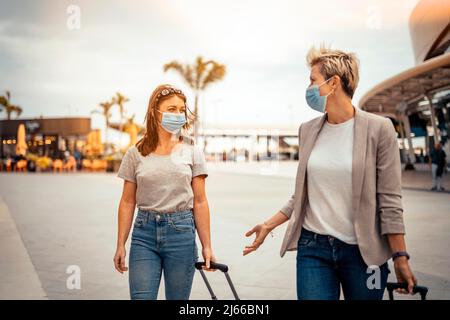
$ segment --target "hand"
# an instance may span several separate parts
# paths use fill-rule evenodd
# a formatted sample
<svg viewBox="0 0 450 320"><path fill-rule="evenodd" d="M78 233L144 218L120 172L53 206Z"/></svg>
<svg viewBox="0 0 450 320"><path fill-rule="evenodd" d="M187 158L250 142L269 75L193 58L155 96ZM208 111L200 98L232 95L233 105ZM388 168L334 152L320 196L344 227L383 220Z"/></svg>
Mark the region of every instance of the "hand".
<svg viewBox="0 0 450 320"><path fill-rule="evenodd" d="M202 250L202 255L206 265L202 266L203 271L204 270L209 271L216 271L216 269L210 269L210 262L216 262L216 259L212 251L211 247L204 247Z"/></svg>
<svg viewBox="0 0 450 320"><path fill-rule="evenodd" d="M246 238L250 236L254 233L256 233L256 237L253 243L249 246L245 246L245 250L244 248L243 253L244 256L258 249L259 247L264 241L266 237L271 231L271 229L265 224L259 224L245 234Z"/></svg>
<svg viewBox="0 0 450 320"><path fill-rule="evenodd" d="M123 274L124 271L128 271L128 269L125 264L126 250L124 246L118 246L113 260L114 261L115 269L122 274Z"/></svg>
<svg viewBox="0 0 450 320"><path fill-rule="evenodd" d="M413 294L413 288L416 283L417 285L417 280L410 268L408 261L406 257L399 257L394 260L394 266L397 279L398 283L408 283L408 290L402 289L397 289L396 292L403 294Z"/></svg>

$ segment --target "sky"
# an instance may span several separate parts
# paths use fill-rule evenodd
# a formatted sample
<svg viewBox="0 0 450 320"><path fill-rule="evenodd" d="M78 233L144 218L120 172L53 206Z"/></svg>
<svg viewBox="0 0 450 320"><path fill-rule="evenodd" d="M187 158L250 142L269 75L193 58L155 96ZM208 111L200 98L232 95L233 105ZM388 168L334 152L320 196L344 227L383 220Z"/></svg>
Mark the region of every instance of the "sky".
<svg viewBox="0 0 450 320"><path fill-rule="evenodd" d="M333 48L356 53L360 60L360 82L353 101L357 106L360 97L377 83L415 65L407 21L418 0L333 0L311 1L285 0L221 0L104 1L74 0L0 0L0 92L10 89L13 103L21 106L23 110L21 117L36 117L89 116L99 103L109 100L118 90L131 99L126 105L127 115L135 114L137 123L143 124L149 97L153 89L160 83L171 83L187 92L189 106L193 106L194 100L189 88L175 71L163 73L163 65L171 60L192 64L199 55L226 65L227 73L222 81L211 84L201 97L199 114L206 127L240 127L265 126L298 128L299 124L320 115L308 107L304 97L309 81L309 71L305 59L308 49L323 43ZM92 115L92 127L104 128L104 119L99 115ZM113 110L113 121L119 119L118 109Z"/></svg>

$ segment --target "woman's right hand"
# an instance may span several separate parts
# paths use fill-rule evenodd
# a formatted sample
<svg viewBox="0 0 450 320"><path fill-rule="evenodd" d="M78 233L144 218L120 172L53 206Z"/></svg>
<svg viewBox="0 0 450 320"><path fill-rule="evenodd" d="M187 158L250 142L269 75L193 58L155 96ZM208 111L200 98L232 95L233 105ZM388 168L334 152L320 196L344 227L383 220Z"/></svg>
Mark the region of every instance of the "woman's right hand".
<svg viewBox="0 0 450 320"><path fill-rule="evenodd" d="M128 271L128 269L125 262L126 252L125 246L118 246L114 257L114 261L115 269L122 274L123 274L124 271Z"/></svg>
<svg viewBox="0 0 450 320"><path fill-rule="evenodd" d="M266 237L271 231L271 230L267 225L263 223L264 224L259 224L250 230L244 235L249 238L252 234L256 233L256 237L253 243L249 246L245 246L243 253L244 256L258 249L259 247L264 241Z"/></svg>

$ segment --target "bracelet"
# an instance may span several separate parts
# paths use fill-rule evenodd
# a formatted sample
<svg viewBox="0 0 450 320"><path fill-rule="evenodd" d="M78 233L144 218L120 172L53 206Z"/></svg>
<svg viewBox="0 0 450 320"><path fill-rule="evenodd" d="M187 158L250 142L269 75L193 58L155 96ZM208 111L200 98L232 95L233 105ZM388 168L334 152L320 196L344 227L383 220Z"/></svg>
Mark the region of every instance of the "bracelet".
<svg viewBox="0 0 450 320"><path fill-rule="evenodd" d="M407 259L408 260L410 259L410 255L407 252L403 251L397 251L399 252L395 252L392 256L393 261L395 261L396 258L403 256L405 256Z"/></svg>

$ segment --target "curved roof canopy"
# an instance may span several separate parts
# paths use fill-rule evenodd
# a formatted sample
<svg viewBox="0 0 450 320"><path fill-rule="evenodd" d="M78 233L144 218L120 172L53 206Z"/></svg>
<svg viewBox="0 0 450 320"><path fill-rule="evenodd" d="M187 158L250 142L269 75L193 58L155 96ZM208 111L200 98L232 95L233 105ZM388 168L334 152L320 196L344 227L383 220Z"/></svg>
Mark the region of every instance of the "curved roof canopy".
<svg viewBox="0 0 450 320"><path fill-rule="evenodd" d="M438 0L420 0L411 13L409 21L410 33L415 60L417 64L427 60L435 56L442 54L448 46L448 42L450 41L450 1Z"/></svg>
<svg viewBox="0 0 450 320"><path fill-rule="evenodd" d="M359 107L366 111L395 117L397 104L406 103L411 103L422 98L427 94L430 94L450 87L450 52L428 60L421 64L407 70L380 83L373 88L362 97L359 102Z"/></svg>

